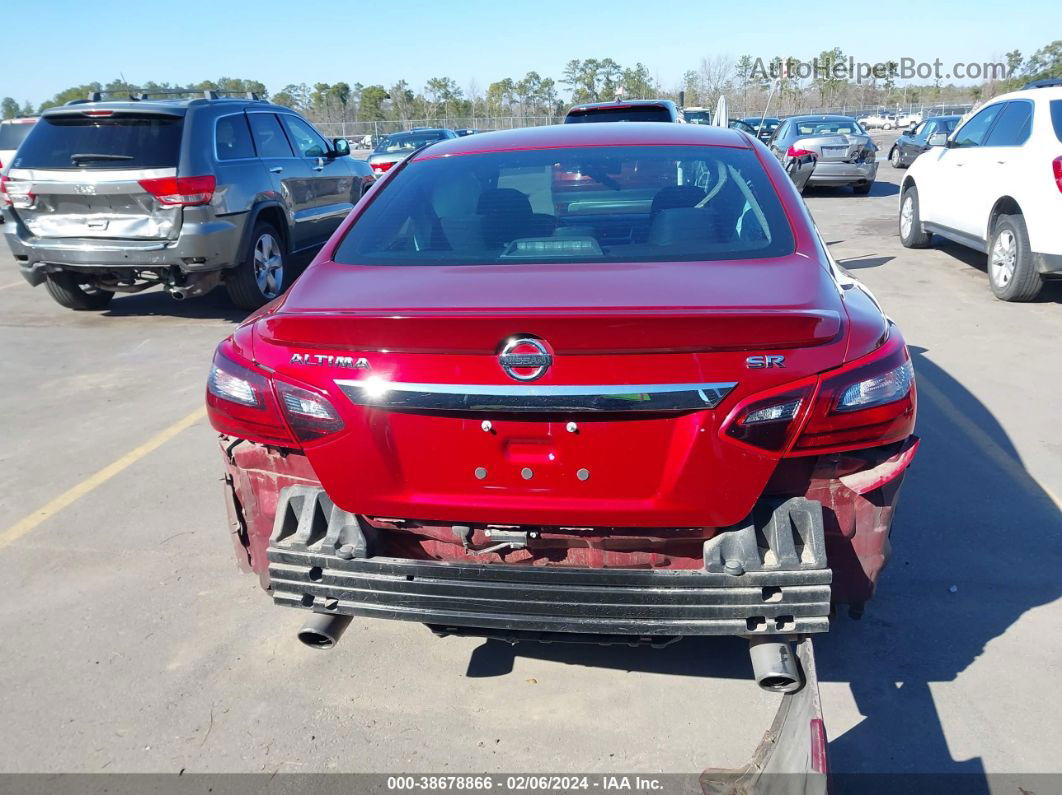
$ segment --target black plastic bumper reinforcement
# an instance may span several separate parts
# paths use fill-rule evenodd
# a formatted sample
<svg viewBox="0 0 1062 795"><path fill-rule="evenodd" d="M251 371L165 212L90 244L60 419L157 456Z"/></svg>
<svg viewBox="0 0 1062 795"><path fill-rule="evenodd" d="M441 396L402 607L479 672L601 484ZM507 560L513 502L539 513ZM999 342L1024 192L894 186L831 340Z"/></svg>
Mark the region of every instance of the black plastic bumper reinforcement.
<svg viewBox="0 0 1062 795"><path fill-rule="evenodd" d="M828 630L831 573L823 549L821 505L798 497L768 512L766 522L728 530L705 543L705 570L596 569L497 564L468 564L368 556L371 546L356 517L336 507L322 490L294 486L282 492L269 553L269 572L275 603L319 612L406 620L450 627L474 627L535 632L569 632L643 636L734 635L822 632Z"/></svg>

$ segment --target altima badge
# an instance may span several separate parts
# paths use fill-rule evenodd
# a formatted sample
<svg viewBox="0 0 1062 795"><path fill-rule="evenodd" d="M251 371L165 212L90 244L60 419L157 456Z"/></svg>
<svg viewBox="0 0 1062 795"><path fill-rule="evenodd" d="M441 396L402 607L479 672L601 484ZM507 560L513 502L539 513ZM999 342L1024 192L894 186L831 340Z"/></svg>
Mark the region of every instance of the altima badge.
<svg viewBox="0 0 1062 795"><path fill-rule="evenodd" d="M339 356L320 354L304 354L294 353L291 358L291 364L298 365L332 366L342 368L371 370L371 366L365 357L356 358L348 356Z"/></svg>

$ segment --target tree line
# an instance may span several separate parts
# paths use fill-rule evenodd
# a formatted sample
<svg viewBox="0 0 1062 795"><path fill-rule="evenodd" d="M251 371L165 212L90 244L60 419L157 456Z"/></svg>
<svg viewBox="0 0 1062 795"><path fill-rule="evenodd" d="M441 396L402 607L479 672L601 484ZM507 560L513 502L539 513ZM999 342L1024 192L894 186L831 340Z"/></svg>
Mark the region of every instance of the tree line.
<svg viewBox="0 0 1062 795"><path fill-rule="evenodd" d="M105 84L95 82L69 87L37 106L5 96L0 102L2 118L30 115L98 91L120 96L127 93L177 97L201 95L203 91L256 92L261 98L298 110L317 122L355 122L433 120L485 117L558 117L571 104L627 98L683 98L686 105L712 107L724 94L735 116L758 113L769 106L774 115L818 108L975 103L1020 86L1029 80L1062 76L1062 40L1056 40L1025 57L1017 49L1006 54L1008 78L993 78L976 85L943 84L941 80L920 84L897 85L898 63L887 62L878 73L860 81L835 76L829 66L845 62L848 56L837 46L816 56L823 71L807 77L789 76L780 65L791 59L773 58L767 63L775 70L768 75L761 60L749 55L704 57L697 68L685 72L678 85L666 86L641 62L626 66L609 57L568 60L558 80L531 70L521 78L506 77L481 87L474 79L463 87L450 76L432 77L418 91L402 79L390 85L340 82L286 85L271 96L262 81L227 77L183 85L151 82L136 86L118 78Z"/></svg>

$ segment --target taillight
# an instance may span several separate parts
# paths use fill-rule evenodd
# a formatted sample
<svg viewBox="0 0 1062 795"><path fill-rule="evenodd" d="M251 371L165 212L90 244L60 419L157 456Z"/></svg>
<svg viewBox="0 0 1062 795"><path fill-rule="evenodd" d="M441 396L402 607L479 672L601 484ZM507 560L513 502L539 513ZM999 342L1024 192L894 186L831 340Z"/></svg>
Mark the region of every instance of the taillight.
<svg viewBox="0 0 1062 795"><path fill-rule="evenodd" d="M1062 192L1062 157L1057 157L1052 162L1053 175L1055 179L1057 188Z"/></svg>
<svg viewBox="0 0 1062 795"><path fill-rule="evenodd" d="M275 384L283 411L292 430L301 441L312 441L343 429L344 424L332 404L323 395L277 380Z"/></svg>
<svg viewBox="0 0 1062 795"><path fill-rule="evenodd" d="M228 342L223 342L216 353L208 380L206 400L211 425L221 433L259 443L297 449L301 442L311 442L343 429L344 425L335 408L324 395L272 377L254 368L250 362L240 362Z"/></svg>
<svg viewBox="0 0 1062 795"><path fill-rule="evenodd" d="M387 171L395 165L395 161L388 162L379 162L370 164L373 171L382 173Z"/></svg>
<svg viewBox="0 0 1062 795"><path fill-rule="evenodd" d="M815 403L805 425L790 451L793 456L844 450L870 445L882 445L903 440L913 432L916 410L916 398L913 369L906 347L898 333L894 333L889 340L876 351L823 378Z"/></svg>
<svg viewBox="0 0 1062 795"><path fill-rule="evenodd" d="M732 439L747 445L764 450L780 452L788 448L800 424L799 420L807 413L807 407L814 393L815 381L811 379L799 385L788 384L781 388L758 394L738 405L724 425L726 435Z"/></svg>
<svg viewBox="0 0 1062 795"><path fill-rule="evenodd" d="M815 156L815 152L802 148L797 148L791 144L787 151L787 157L794 157Z"/></svg>
<svg viewBox="0 0 1062 795"><path fill-rule="evenodd" d="M167 177L139 180L140 186L153 195L160 204L176 206L193 206L206 204L211 201L216 187L216 180L214 176L182 177Z"/></svg>
<svg viewBox="0 0 1062 795"><path fill-rule="evenodd" d="M31 189L32 183L14 180L7 176L0 176L0 194L3 204L25 209L30 208L35 204L36 196Z"/></svg>
<svg viewBox="0 0 1062 795"><path fill-rule="evenodd" d="M733 442L782 455L802 456L889 444L906 438L913 432L916 408L913 368L902 338L895 332L879 349L824 376L784 385L749 397L735 408L722 424L724 437Z"/></svg>

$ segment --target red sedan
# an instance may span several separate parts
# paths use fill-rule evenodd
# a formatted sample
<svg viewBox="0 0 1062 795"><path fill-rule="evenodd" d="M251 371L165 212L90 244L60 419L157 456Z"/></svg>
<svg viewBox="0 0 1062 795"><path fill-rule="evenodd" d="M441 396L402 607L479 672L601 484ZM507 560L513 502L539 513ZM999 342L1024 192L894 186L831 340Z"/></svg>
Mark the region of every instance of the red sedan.
<svg viewBox="0 0 1062 795"><path fill-rule="evenodd" d="M426 622L438 633L559 640L575 633L606 641L712 634L773 637L828 630L832 602L862 609L888 556L890 525L903 473L914 455L915 388L911 362L902 336L866 289L833 263L790 179L761 143L732 130L695 125L619 124L555 126L450 139L419 150L379 179L288 293L251 317L218 347L206 392L211 421L221 435L232 533L240 563L258 574L278 604L314 611L302 639L329 647L352 615Z"/></svg>

